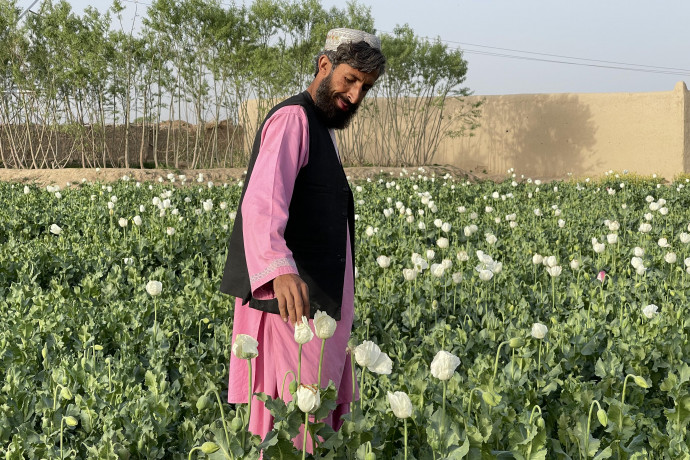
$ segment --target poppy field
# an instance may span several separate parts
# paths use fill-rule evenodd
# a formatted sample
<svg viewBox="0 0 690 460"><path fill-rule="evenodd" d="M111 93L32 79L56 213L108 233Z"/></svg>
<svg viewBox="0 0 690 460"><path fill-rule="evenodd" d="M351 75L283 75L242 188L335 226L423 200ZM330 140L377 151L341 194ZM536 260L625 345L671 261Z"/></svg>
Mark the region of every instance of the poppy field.
<svg viewBox="0 0 690 460"><path fill-rule="evenodd" d="M504 181L471 183L459 178L435 176L420 168L351 183L356 207L356 278L355 317L350 350L362 396L337 432L320 422L335 404L334 386L294 385L288 375L284 390L297 396L289 404L260 395L275 416L275 429L263 440L245 430L249 407L224 403L230 354L252 358L253 342L232 343L232 299L219 293L218 289L242 181L222 184L171 174L149 183L137 183L126 177L114 183L84 182L45 187L0 182L0 419L0 455L7 459L56 458L233 458L263 458L443 459L674 459L689 458L690 391L688 289L690 285L690 198L685 177L666 184L658 178L611 172L597 180L581 179L543 183L508 172ZM325 317L314 332L302 330L294 345L296 355L302 340L326 340L333 325ZM291 442L304 424L317 437L308 455Z"/></svg>

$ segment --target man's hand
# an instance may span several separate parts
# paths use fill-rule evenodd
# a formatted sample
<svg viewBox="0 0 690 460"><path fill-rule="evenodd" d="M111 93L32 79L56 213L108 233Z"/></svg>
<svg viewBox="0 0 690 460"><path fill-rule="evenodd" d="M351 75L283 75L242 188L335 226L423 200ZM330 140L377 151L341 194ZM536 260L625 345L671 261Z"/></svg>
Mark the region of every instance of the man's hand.
<svg viewBox="0 0 690 460"><path fill-rule="evenodd" d="M291 274L284 274L276 277L273 281L273 288L278 304L282 319L287 323L288 317L293 326L304 316L309 317L310 308L308 286L299 275Z"/></svg>

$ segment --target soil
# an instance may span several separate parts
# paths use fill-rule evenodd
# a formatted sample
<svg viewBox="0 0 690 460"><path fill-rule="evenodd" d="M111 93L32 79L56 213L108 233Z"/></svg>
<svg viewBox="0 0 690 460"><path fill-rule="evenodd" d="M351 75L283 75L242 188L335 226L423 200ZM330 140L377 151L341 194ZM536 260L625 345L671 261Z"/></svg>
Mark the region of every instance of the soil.
<svg viewBox="0 0 690 460"><path fill-rule="evenodd" d="M165 178L170 173L186 175L190 183L202 173L205 181L212 181L216 183L222 183L243 178L245 168L177 170L135 169L113 168L88 169L80 168L48 169L6 169L0 168L0 181L22 183L26 184L33 183L43 186L50 185L66 186L67 181L75 185L85 179L92 182L98 181L103 183L116 181L127 175L131 180L140 181L157 181L159 177ZM502 180L506 176L495 176L473 173L448 165L423 166L427 176L433 173L438 177L449 174L457 179L464 179L472 181L485 180ZM347 167L344 172L353 180L363 180L367 178L374 178L382 172L393 177L398 177L403 168L397 167ZM411 173L417 171L417 167L407 167L406 170Z"/></svg>

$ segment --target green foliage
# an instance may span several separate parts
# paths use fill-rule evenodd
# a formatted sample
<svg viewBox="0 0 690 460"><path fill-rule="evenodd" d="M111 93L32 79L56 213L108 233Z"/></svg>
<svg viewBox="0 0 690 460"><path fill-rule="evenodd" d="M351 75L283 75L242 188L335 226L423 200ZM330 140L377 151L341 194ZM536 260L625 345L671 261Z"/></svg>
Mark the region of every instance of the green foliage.
<svg viewBox="0 0 690 460"><path fill-rule="evenodd" d="M406 391L412 402L412 415L407 421L409 458L617 458L683 458L688 455L690 412L687 294L690 282L683 258L690 257L686 235L690 216L686 189L615 178L626 185L611 195L600 183L465 182L418 173L353 184L358 216L356 227L358 273L353 341L373 340L394 361L391 375L366 374L361 392L365 400L336 432L320 421L338 398L333 384L321 392L322 408L310 425L320 438L316 453L322 458L403 458L403 422L395 418L385 397L388 391ZM58 458L60 429L65 419L78 424L63 430L64 451L72 458L187 458L192 449L213 441L219 448L211 457L255 458L262 448L274 458L302 458L292 441L305 419L294 403L259 395L275 416L275 429L264 439L244 434L247 406L218 406L226 384L232 333L232 300L217 292L240 184L178 187L168 182L137 185L125 180L110 185L86 183L56 191L16 184L0 184L0 256L0 368L4 370L0 396L0 454L8 458ZM445 385L430 374L429 366L439 349L460 356L461 364ZM489 282L479 280L477 249L503 264ZM403 281L402 268L413 268L412 253L419 253L429 265L411 281ZM554 255L563 272L552 278L533 254ZM630 261L633 247L643 248L646 272L638 276ZM155 304L144 287L152 279L161 281L164 289ZM604 240L614 231L619 240L595 254L590 239ZM530 336L535 321L549 326L543 340ZM639 232L639 225L647 212L653 212L651 233ZM668 212L650 211L649 195L655 203L664 198ZM653 302L660 309L649 318L642 309ZM385 270L375 262L381 254L392 260ZM673 249L679 260L669 264L664 256ZM446 258L451 268L431 272ZM63 228L59 236L48 231L52 223ZM658 240L667 237L672 249L659 247ZM211 211L202 211L203 200L215 203ZM603 284L595 278L602 268L607 274ZM140 227L132 222L135 214L143 218ZM568 267L571 260L581 261L577 269ZM120 216L129 220L124 228L118 224ZM448 248L437 243L443 237L449 240ZM112 215L107 204L116 196Z"/></svg>

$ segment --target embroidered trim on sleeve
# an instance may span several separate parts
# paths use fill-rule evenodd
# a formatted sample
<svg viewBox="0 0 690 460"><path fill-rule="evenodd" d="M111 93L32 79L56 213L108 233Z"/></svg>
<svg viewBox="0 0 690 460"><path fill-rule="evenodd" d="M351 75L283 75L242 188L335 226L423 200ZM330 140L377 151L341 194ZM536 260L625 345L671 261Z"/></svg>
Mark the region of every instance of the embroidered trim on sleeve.
<svg viewBox="0 0 690 460"><path fill-rule="evenodd" d="M288 266L296 269L296 265L292 259L285 258L281 258L272 261L265 269L260 272L250 276L250 282L252 285L261 280L278 268Z"/></svg>

